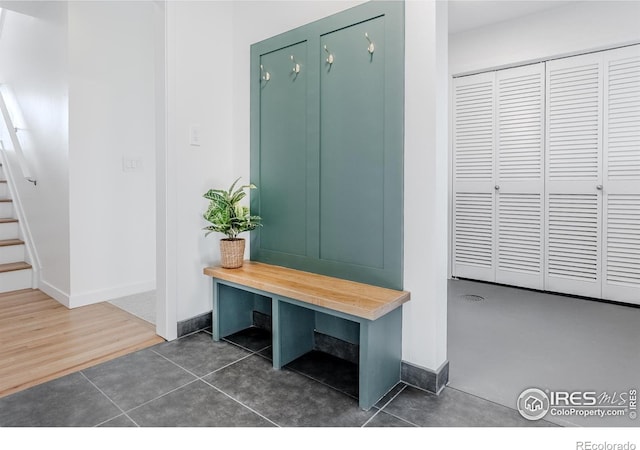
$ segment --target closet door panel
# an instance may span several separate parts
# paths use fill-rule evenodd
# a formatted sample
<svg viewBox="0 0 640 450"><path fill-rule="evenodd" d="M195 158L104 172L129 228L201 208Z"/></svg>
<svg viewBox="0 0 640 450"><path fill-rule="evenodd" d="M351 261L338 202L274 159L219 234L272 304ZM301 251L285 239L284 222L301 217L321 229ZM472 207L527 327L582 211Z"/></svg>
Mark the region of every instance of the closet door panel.
<svg viewBox="0 0 640 450"><path fill-rule="evenodd" d="M453 221L453 276L463 277L495 282L494 246L495 234L494 154L495 132L494 124L495 114L495 73L487 73L454 79L454 120L453 160L454 164Z"/></svg>
<svg viewBox="0 0 640 450"><path fill-rule="evenodd" d="M543 267L544 217L543 203L544 199L544 112L545 82L544 63L517 68L501 70L496 73L496 187L496 282L538 289L543 289L544 273Z"/></svg>
<svg viewBox="0 0 640 450"><path fill-rule="evenodd" d="M602 53L587 55L551 61L546 64L546 187L546 261L545 290L595 297L601 297L601 246L602 194L599 188L602 184Z"/></svg>
<svg viewBox="0 0 640 450"><path fill-rule="evenodd" d="M453 275L544 290L640 304L640 44L617 49L455 79L453 110Z"/></svg>
<svg viewBox="0 0 640 450"><path fill-rule="evenodd" d="M603 192L604 196L603 281L602 296L606 299L640 304L640 45L604 52L604 85L605 93L604 116L604 175Z"/></svg>

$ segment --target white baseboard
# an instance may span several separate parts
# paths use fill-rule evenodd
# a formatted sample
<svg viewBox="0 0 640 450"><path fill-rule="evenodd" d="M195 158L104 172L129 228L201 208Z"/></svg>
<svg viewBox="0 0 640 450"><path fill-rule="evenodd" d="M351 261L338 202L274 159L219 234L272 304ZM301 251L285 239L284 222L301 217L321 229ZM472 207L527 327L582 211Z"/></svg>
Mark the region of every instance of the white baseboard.
<svg viewBox="0 0 640 450"><path fill-rule="evenodd" d="M80 294L72 294L69 299L69 303L68 307L73 308L79 307L127 296L149 291L156 289L156 285L155 281L144 282L138 283L88 292Z"/></svg>
<svg viewBox="0 0 640 450"><path fill-rule="evenodd" d="M38 287L40 290L68 308L70 307L70 298L69 294L60 290L41 278L38 283Z"/></svg>

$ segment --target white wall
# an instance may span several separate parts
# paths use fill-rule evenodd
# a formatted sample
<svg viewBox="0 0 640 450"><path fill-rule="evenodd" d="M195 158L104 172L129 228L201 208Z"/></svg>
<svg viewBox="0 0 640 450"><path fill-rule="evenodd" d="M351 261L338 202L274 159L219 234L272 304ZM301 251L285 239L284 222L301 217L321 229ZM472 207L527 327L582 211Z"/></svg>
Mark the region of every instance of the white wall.
<svg viewBox="0 0 640 450"><path fill-rule="evenodd" d="M7 1L0 4L22 12L7 11L0 41L0 81L11 85L24 116L27 129L20 133L27 159L38 182L36 188L20 179L19 193L41 264L40 288L67 306L73 307L152 289L155 285L155 244L154 41L152 16L153 4L149 2L73 2ZM143 161L143 171L135 173L122 173L122 155L134 155Z"/></svg>
<svg viewBox="0 0 640 450"><path fill-rule="evenodd" d="M403 359L412 364L435 371L447 360L447 241L448 219L447 203L448 195L448 89L447 6L445 2L426 1L407 1L405 7L405 120L404 259L404 289L411 291L411 301L404 307L403 324Z"/></svg>
<svg viewBox="0 0 640 450"><path fill-rule="evenodd" d="M456 34L450 37L449 67L451 75L462 74L503 67L590 51L599 50L621 45L640 42L640 1L580 1L509 21Z"/></svg>
<svg viewBox="0 0 640 450"><path fill-rule="evenodd" d="M167 191L165 224L167 249L166 259L161 274L169 302L175 302L177 320L181 321L212 310L211 278L202 275L202 269L219 261L218 236L206 237L202 228L207 224L201 216L209 203L201 196L210 188L228 187L236 176L232 169L232 159L236 149L232 136L232 84L239 73L233 65L232 42L232 6L230 2L184 2L167 2L166 18L167 68L167 148L165 169ZM199 147L189 145L189 126L199 124L201 142ZM176 335L174 329L166 329L166 336Z"/></svg>
<svg viewBox="0 0 640 450"><path fill-rule="evenodd" d="M175 339L177 335L176 321L177 297L175 285L175 278L176 266L175 258L171 259L173 250L168 247L168 236L172 235L176 239L178 234L172 227L176 221L174 217L167 214L169 179L169 167L167 163L169 156L167 141L168 122L167 117L167 33L166 26L167 18L166 3L161 1L154 1L153 4L155 83L155 106L156 184L156 333L168 339ZM170 180L174 183L175 179Z"/></svg>
<svg viewBox="0 0 640 450"><path fill-rule="evenodd" d="M155 288L155 151L154 27L152 2L106 2L70 2L68 15L69 81L69 158L71 282L69 306L73 307L136 293ZM123 172L123 156L132 157L143 162L139 172Z"/></svg>
<svg viewBox="0 0 640 450"><path fill-rule="evenodd" d="M13 91L23 116L26 129L19 132L19 137L30 168L39 183L35 186L21 178L16 178L19 195L41 263L41 288L54 296L68 296L70 289L68 150L68 139L67 21L67 4L63 2L0 2L0 7L17 8L26 14L5 10L5 18L0 37L0 83L7 83ZM2 136L6 146L11 147L7 136ZM20 173L18 166L12 166L16 174Z"/></svg>

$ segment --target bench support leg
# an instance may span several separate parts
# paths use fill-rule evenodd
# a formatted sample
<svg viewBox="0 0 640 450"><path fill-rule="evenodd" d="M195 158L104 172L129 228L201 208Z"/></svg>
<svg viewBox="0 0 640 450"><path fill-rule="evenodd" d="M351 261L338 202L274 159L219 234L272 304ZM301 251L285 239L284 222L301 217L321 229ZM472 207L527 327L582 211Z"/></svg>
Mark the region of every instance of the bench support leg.
<svg viewBox="0 0 640 450"><path fill-rule="evenodd" d="M402 335L402 306L373 321L363 321L360 325L360 356L359 379L359 405L361 409L368 410L400 381L401 369Z"/></svg>
<svg viewBox="0 0 640 450"><path fill-rule="evenodd" d="M249 292L233 288L219 283L214 278L213 283L212 335L214 341L218 341L224 337L252 326L252 314L254 303L253 294Z"/></svg>
<svg viewBox="0 0 640 450"><path fill-rule="evenodd" d="M272 313L273 349L273 368L280 369L287 364L306 353L314 349L314 340L315 314L313 310L291 304L274 298Z"/></svg>

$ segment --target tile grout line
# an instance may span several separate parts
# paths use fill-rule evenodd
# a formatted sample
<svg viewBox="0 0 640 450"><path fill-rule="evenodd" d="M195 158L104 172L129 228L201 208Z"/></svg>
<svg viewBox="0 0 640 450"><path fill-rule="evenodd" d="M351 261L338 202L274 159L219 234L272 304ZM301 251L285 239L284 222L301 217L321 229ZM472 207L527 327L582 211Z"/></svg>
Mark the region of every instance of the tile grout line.
<svg viewBox="0 0 640 450"><path fill-rule="evenodd" d="M378 408L377 407L378 411L369 418L361 427L362 428L363 428L369 423L387 406L405 390L407 386L406 387L406 383L394 396L385 403L382 407Z"/></svg>
<svg viewBox="0 0 640 450"><path fill-rule="evenodd" d="M271 347L272 347L272 344L268 345L260 349L255 351L254 353L258 354L262 352Z"/></svg>
<svg viewBox="0 0 640 450"><path fill-rule="evenodd" d="M253 350L238 343L230 340L226 337L222 337L218 342L222 342L223 341L227 343L231 344L246 351L257 354L272 346L271 344L257 350ZM202 332L207 334L211 336L213 336L212 332L209 331L205 329L201 329L189 334L193 334ZM185 337L189 335L185 335L180 338Z"/></svg>
<svg viewBox="0 0 640 450"><path fill-rule="evenodd" d="M244 350L253 353L251 354L256 354L263 351L268 348L272 346L271 344L257 350L253 350L249 348L243 346L235 342L225 339L227 338L223 338L219 341L223 341L225 342L233 345Z"/></svg>
<svg viewBox="0 0 640 450"><path fill-rule="evenodd" d="M122 415L126 416L130 420L137 426L135 427L140 427L138 423L129 416L125 410L124 410L114 401L102 390L86 376L83 371L80 371L80 374L95 388L115 406L123 413L116 416L108 419L93 426L97 427L101 425Z"/></svg>
<svg viewBox="0 0 640 450"><path fill-rule="evenodd" d="M127 413L135 410L150 403L163 397L174 392L187 386L199 380L196 378L186 383L168 391L165 393L153 398L127 410Z"/></svg>
<svg viewBox="0 0 640 450"><path fill-rule="evenodd" d="M252 350L236 343L223 338L224 341L251 353L243 357L238 359L202 376L199 376L167 357L150 348L148 349L153 353L174 365L194 377L194 379L163 394L125 411L118 405L81 372L84 377L115 406L128 418L138 427L141 427L128 414L128 413L156 400L187 386L197 381L201 381L240 405L277 427L281 426L265 416L204 379L203 378L236 364L254 355L267 359L269 358L259 353L271 347L271 344L257 350ZM356 400L356 398L346 392L329 385L324 382L313 377L288 367L288 370L293 372L329 388L337 392ZM361 426L364 426L372 420L381 410L374 406L378 410ZM402 390L386 403L383 408L407 387L405 386ZM119 415L99 423L96 427L111 420ZM190 334L197 333L201 331L210 334L205 330L200 330Z"/></svg>
<svg viewBox="0 0 640 450"><path fill-rule="evenodd" d="M167 361L173 364L177 367L185 371L198 379L202 379L202 378L214 373L218 372L218 371L233 365L253 355L253 353L246 355L223 366L219 368L207 373L201 377L172 360L165 356L151 349L152 352L161 357Z"/></svg>
<svg viewBox="0 0 640 450"><path fill-rule="evenodd" d="M425 428L425 426L421 426L416 424L412 422L393 413L386 411L383 412L397 419L407 423L414 427L419 428Z"/></svg>
<svg viewBox="0 0 640 450"><path fill-rule="evenodd" d="M358 400L358 397L350 394L349 393L330 385L323 381L313 377L307 374L294 369L288 366L288 370L312 380L352 399ZM386 403L381 408L377 408L374 404L373 408L378 410L361 426L363 427L373 419L377 414L407 388L407 384L401 381L405 386ZM251 351L258 356L269 359L259 353L272 346L270 344L262 349L255 351L251 350L225 338L221 338L226 342L230 343L246 350ZM418 426L407 420L389 413L385 411L385 413L392 415L396 418L414 426ZM213 334L203 329L202 332L212 335ZM236 363L234 362L229 364L225 367ZM205 380L201 380L208 384ZM217 372L215 371L210 373ZM235 362L241 361L239 360Z"/></svg>
<svg viewBox="0 0 640 450"><path fill-rule="evenodd" d="M250 352L253 354L258 354L263 351L273 346L272 344L266 345L266 346L256 350L251 349L231 340L227 339L227 337L222 337L219 342L223 341L227 343L231 344L246 351ZM211 332L210 332L205 329L201 329L196 331L190 334L198 333L202 332L213 336ZM189 336L186 335L182 337Z"/></svg>
<svg viewBox="0 0 640 450"><path fill-rule="evenodd" d="M259 352L271 346L264 347L259 350L253 350L251 349L229 340L223 338L218 342L224 342L232 345L236 347L251 353L252 354L258 353Z"/></svg>
<svg viewBox="0 0 640 450"><path fill-rule="evenodd" d="M245 404L224 391L205 380L201 378L201 381L239 404L245 408L251 411L260 417L261 417L270 423L279 428L281 428L281 426L267 417Z"/></svg>
<svg viewBox="0 0 640 450"><path fill-rule="evenodd" d="M198 333L203 332L210 334L212 333L208 333L205 329L200 329L188 333L177 338L176 341L193 335ZM171 341L166 341L169 342L173 342Z"/></svg>
<svg viewBox="0 0 640 450"><path fill-rule="evenodd" d="M454 390L463 394L469 395L482 401L485 401L497 406L507 409L519 414L519 412L517 409L507 406L486 398L481 397L475 394L453 387L449 385L447 385L444 387ZM541 419L541 421L545 421L554 425L559 425L546 419Z"/></svg>
<svg viewBox="0 0 640 450"><path fill-rule="evenodd" d="M292 372L307 378L318 383L350 398L358 401L358 397L351 394L333 386L321 380L307 374L294 369L290 367L286 368ZM254 351L234 342L229 340L225 338L221 338L225 341L238 347L252 352L252 354L218 369L217 370L203 376L207 376L229 366L246 358L254 354L258 356L267 359L269 359L265 356L259 353L263 351L272 346L273 345L268 345L263 348ZM379 411L378 410L365 424L369 422ZM212 334L205 330L199 330L208 334ZM208 384L210 384L204 380L201 380ZM394 397L390 401L396 398ZM400 392L402 392L403 388ZM225 395L227 394L223 392ZM379 409L375 407L375 405L374 408Z"/></svg>
<svg viewBox="0 0 640 450"><path fill-rule="evenodd" d="M118 405L105 393L99 388L81 371L80 372L84 377L110 401L119 409L138 427L140 427L127 413L137 409L149 403L165 396L199 380L200 378L196 375L184 368L175 363L162 355L158 353L150 347L151 348L146 349L170 362L188 373L196 379L194 379L167 392L153 398L125 411Z"/></svg>
<svg viewBox="0 0 640 450"><path fill-rule="evenodd" d="M226 365L206 374L202 377L200 377L194 373L168 358L158 353L154 350L150 350L154 353L197 378L188 384L197 381L201 381L229 398L269 422L278 427L280 426L265 416L222 390L203 379L203 378L246 359L254 355L255 353L249 354L233 362ZM183 387L182 386L162 395L163 396ZM155 399L149 401L149 402L161 397L161 395ZM143 405L139 405L137 408Z"/></svg>
<svg viewBox="0 0 640 450"><path fill-rule="evenodd" d="M139 426L127 413L135 410L149 403L176 391L197 381L201 381L220 392L224 395L278 427L280 426L258 412L211 384L191 371L178 364L174 361L159 353L151 348L147 349L179 368L183 370L194 377L194 379L163 394L160 395L125 411L121 408L83 374L82 375L111 402L119 409L137 426ZM253 352L224 366L206 374L203 376L207 376L239 362L257 353L258 352ZM270 346L267 346L257 351L262 351ZM238 346L239 347L244 349L244 347ZM112 420L113 418L107 420Z"/></svg>
<svg viewBox="0 0 640 450"><path fill-rule="evenodd" d="M353 399L358 400L358 397L352 395L335 387L330 385L323 381L315 378L309 375L294 369L288 366L287 370L289 370L294 373L298 374L314 381L324 386L331 388L331 389L347 396Z"/></svg>

